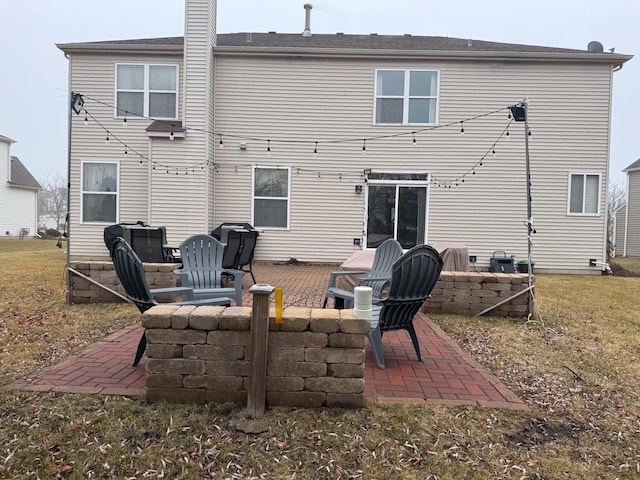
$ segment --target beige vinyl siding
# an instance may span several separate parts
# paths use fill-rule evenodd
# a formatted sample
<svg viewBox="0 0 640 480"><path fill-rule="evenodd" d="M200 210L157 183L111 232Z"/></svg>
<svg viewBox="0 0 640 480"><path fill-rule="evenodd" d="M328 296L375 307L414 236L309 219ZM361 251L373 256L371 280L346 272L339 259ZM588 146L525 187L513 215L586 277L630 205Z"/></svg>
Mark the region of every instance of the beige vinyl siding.
<svg viewBox="0 0 640 480"><path fill-rule="evenodd" d="M626 235L626 256L636 257L640 257L640 171L633 171L628 173L628 218L627 216L628 226Z"/></svg>
<svg viewBox="0 0 640 480"><path fill-rule="evenodd" d="M618 209L615 213L615 256L619 257L623 257L625 253L625 243L626 221L626 204Z"/></svg>
<svg viewBox="0 0 640 480"><path fill-rule="evenodd" d="M70 181L70 255L75 258L98 258L108 256L103 240L103 231L106 224L81 224L81 202L80 195L81 161L119 162L119 177L118 182L119 222L152 221L149 193L149 140L145 129L152 121L128 116L126 127L121 120L114 117L115 91L115 63L138 63L142 64L165 63L177 64L182 69L181 58L176 56L107 55L74 54L70 56L70 90L85 95L85 109L98 120L89 119L88 124L84 126L84 114L72 115L72 133ZM172 159L173 164L179 165L179 151L175 150ZM111 133L109 144L105 143L105 127ZM117 137L128 145L128 155L124 154L125 147L118 142ZM184 191L179 185L173 185L174 192ZM143 165L140 165L140 153L143 157Z"/></svg>
<svg viewBox="0 0 640 480"><path fill-rule="evenodd" d="M354 251L353 239L362 237L365 195L354 194L354 185L364 183L363 170L427 172L440 179L453 179L471 168L486 153L507 124L507 111L465 123L465 136L459 136L460 124L416 134L417 145L413 147L411 132L419 126L373 125L374 71L381 68L430 69L440 71L439 126L473 117L529 98L530 148L534 226L534 260L538 269L588 270L588 258L602 259L604 248L604 203L608 156L611 67L607 66L555 63L368 60L236 57L220 54L216 60L216 124L226 137L224 151L217 151L215 222L251 220L251 165L279 165L292 167L291 222L289 231L265 231L261 236L256 255L260 259L278 260L343 261ZM498 142L495 158L491 155L457 188L445 189L430 185L428 241L463 242L478 259L478 266L487 266L493 250L504 250L522 259L527 254L525 155L523 123L512 124L509 139ZM589 217L567 216L568 172L593 172L601 174L601 215ZM271 139L271 157L266 157L266 142L248 139L246 152L239 149L240 139L230 136ZM366 155L362 157L362 139L407 132L407 136L367 141ZM338 144L321 143L340 139L355 141ZM312 155L315 140L319 142L317 158Z"/></svg>

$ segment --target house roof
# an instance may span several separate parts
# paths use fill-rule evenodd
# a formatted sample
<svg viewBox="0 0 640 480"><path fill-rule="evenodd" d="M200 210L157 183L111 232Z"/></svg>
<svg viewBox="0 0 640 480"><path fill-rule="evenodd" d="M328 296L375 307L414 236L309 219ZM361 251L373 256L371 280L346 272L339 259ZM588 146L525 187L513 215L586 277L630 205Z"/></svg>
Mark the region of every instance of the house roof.
<svg viewBox="0 0 640 480"><path fill-rule="evenodd" d="M629 55L595 52L584 50L485 41L481 40L431 36L399 35L316 34L306 37L301 34L279 33L272 32L266 33L245 32L217 34L217 45L215 49L218 54L229 50L235 53L266 54L349 55L365 55L378 56L383 55L442 56L471 57L490 57L533 58L542 57L546 59L555 58L559 60L586 60L597 61L620 65L633 57ZM161 52L172 53L182 52L184 37L166 37L128 40L118 40L80 43L58 44L58 48L68 53L99 51Z"/></svg>
<svg viewBox="0 0 640 480"><path fill-rule="evenodd" d="M640 159L638 159L623 170L623 172L628 172L633 171L640 170Z"/></svg>
<svg viewBox="0 0 640 480"><path fill-rule="evenodd" d="M2 135L0 135L0 141L7 143L15 143L15 141L9 138Z"/></svg>
<svg viewBox="0 0 640 480"><path fill-rule="evenodd" d="M17 157L11 155L11 162L10 179L8 183L11 185L28 188L37 189L42 189L42 187Z"/></svg>

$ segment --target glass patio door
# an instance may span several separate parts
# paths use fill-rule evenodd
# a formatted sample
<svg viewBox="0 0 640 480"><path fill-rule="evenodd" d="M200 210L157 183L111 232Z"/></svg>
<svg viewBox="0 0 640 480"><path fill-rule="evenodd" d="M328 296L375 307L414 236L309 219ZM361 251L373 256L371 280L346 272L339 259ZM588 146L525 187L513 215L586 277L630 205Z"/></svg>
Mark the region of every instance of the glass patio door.
<svg viewBox="0 0 640 480"><path fill-rule="evenodd" d="M424 243L426 238L427 196L427 185L423 182L401 182L387 181L377 182L369 180L367 191L367 240L366 244L367 248L375 248L387 238L396 238L405 250L417 245Z"/></svg>

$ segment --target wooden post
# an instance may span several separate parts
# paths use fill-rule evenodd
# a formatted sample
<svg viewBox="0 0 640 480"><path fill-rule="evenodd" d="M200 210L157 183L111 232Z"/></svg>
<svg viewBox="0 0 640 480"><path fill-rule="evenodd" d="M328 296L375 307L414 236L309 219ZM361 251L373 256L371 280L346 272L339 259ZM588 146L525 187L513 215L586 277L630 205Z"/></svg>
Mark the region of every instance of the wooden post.
<svg viewBox="0 0 640 480"><path fill-rule="evenodd" d="M269 297L275 288L266 284L256 284L250 288L249 292L253 294L253 305L251 323L251 336L250 353L251 357L249 379L247 406L247 417L253 419L261 419L264 415L266 396L266 386L269 316Z"/></svg>

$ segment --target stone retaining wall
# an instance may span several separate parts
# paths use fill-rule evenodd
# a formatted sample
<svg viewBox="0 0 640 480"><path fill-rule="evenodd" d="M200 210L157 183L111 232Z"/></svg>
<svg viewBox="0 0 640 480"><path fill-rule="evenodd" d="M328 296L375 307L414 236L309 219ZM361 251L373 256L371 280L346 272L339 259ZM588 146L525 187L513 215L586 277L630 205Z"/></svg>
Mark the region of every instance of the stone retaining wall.
<svg viewBox="0 0 640 480"><path fill-rule="evenodd" d="M443 272L432 293L432 298L426 302L423 311L427 313L443 313L467 315L474 315L527 288L528 284L528 274L508 274L484 272ZM71 303L102 303L122 301L118 297L78 276L71 274L71 286L69 297ZM124 295L126 295L116 276L112 262L104 261L93 261L91 262L71 262L70 267L108 287ZM180 265L165 263L157 264L145 263L146 278L150 288L177 287L178 278L173 272ZM525 293L488 313L487 315L520 318L525 318L528 313L528 295Z"/></svg>
<svg viewBox="0 0 640 480"><path fill-rule="evenodd" d="M427 313L445 313L472 316L528 288L528 274L512 274L481 272L442 272L429 300L424 304L423 311ZM487 313L487 315L492 316L522 318L528 316L528 294L524 293Z"/></svg>
<svg viewBox="0 0 640 480"><path fill-rule="evenodd" d="M161 305L144 312L142 324L147 330L146 373L147 397L149 401L166 401L174 403L222 403L229 402L246 405L250 366L250 327L252 311L251 307L183 306ZM329 407L360 408L364 401L364 351L365 337L370 324L368 319L354 318L350 310L317 309L290 307L284 310L282 323L277 325L271 317L269 328L266 391L266 401L269 406Z"/></svg>
<svg viewBox="0 0 640 480"><path fill-rule="evenodd" d="M122 300L109 292L81 277L69 272L70 280L70 290L68 294L70 303L74 304L118 302ZM69 266L73 269L126 297L126 292L118 280L112 261L92 261L90 262L71 262ZM179 278L172 272L180 267L180 264L168 263L145 263L144 265L147 283L150 289L158 288L177 287Z"/></svg>

